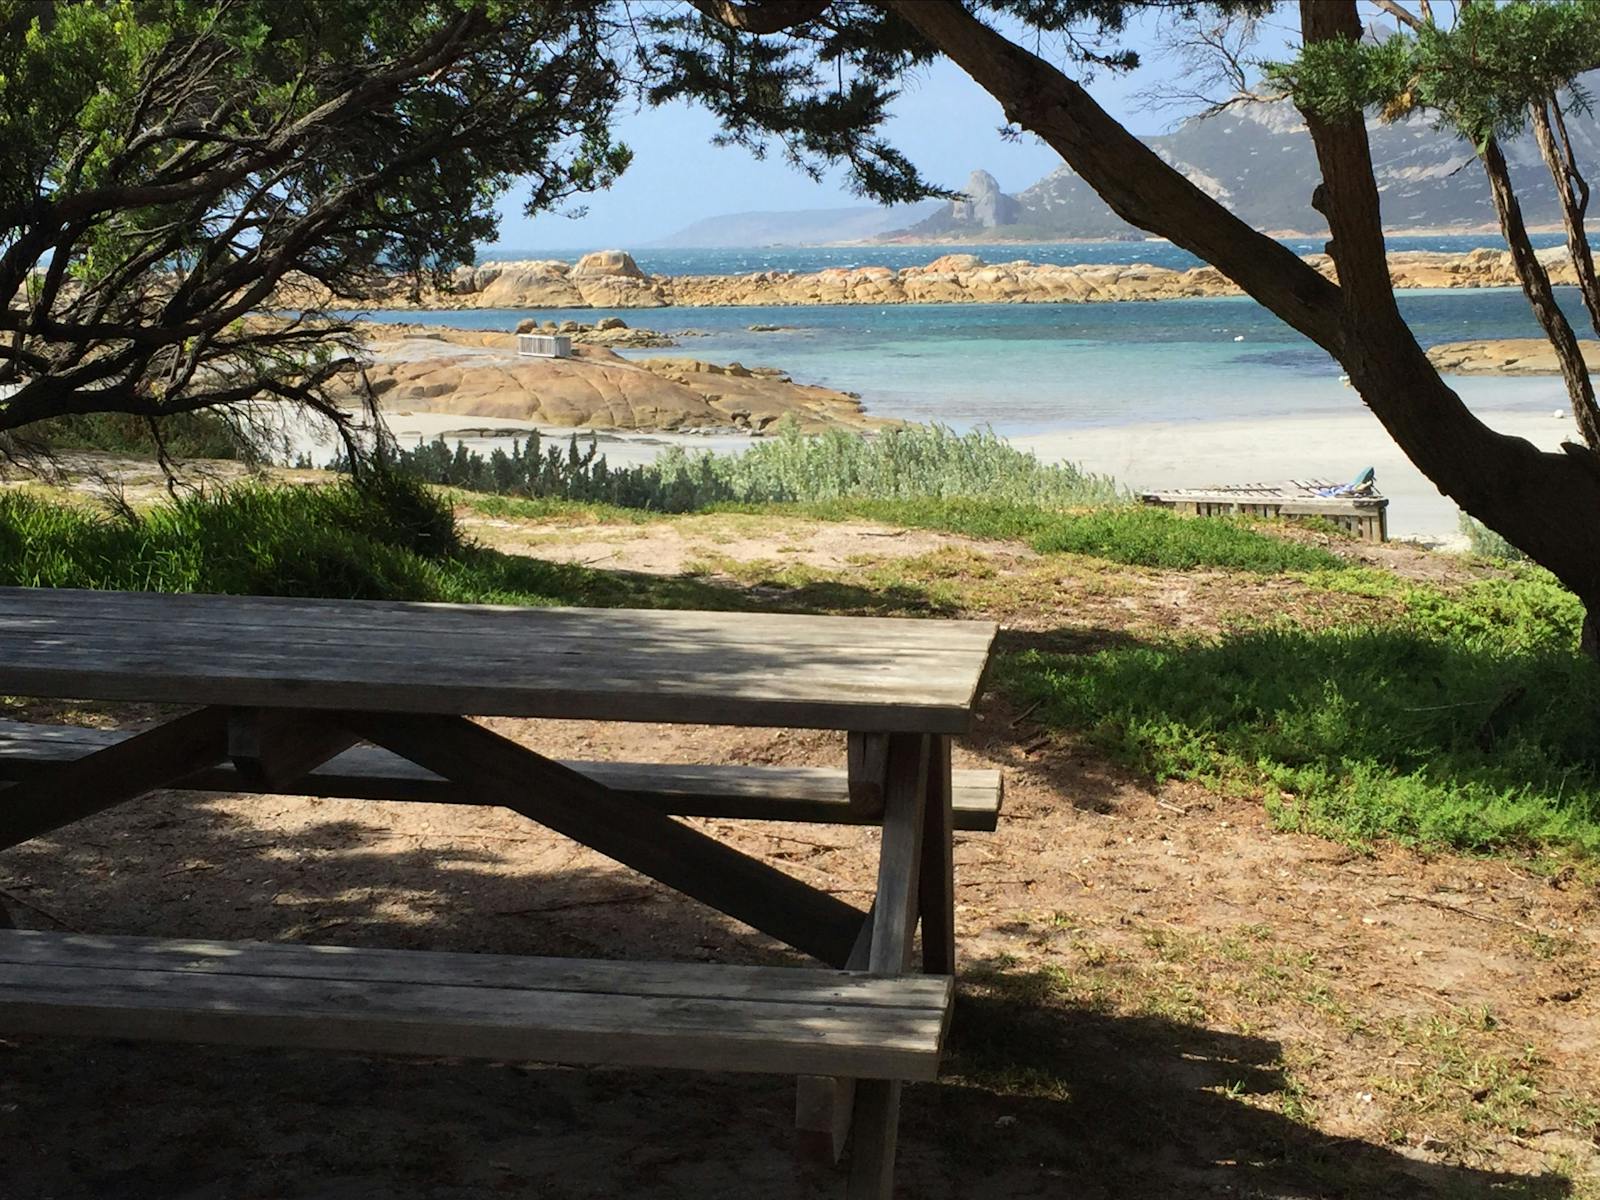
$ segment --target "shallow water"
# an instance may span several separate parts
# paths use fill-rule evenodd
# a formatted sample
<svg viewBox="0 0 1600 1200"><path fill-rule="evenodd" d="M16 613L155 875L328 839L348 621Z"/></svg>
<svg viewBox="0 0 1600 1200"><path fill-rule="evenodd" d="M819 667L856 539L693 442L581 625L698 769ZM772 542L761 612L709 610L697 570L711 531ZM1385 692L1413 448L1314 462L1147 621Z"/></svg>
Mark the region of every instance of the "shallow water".
<svg viewBox="0 0 1600 1200"><path fill-rule="evenodd" d="M1346 411L1355 400L1331 357L1246 297L1089 304L982 304L634 309L615 312L631 325L705 335L682 337L677 349L624 352L633 357L672 355L782 367L797 380L859 393L872 414L963 427L986 424L1005 434L1150 421L1258 419ZM1516 288L1401 292L1401 307L1422 345L1484 337L1538 336L1540 331ZM1501 409L1561 407L1564 403L1559 381L1551 378L1478 378L1453 381L1470 404ZM373 320L416 321L466 328L509 329L525 317L596 320L607 311L485 309L373 313ZM1562 296L1577 329L1587 326L1574 289ZM751 332L754 324L782 325L778 332Z"/></svg>

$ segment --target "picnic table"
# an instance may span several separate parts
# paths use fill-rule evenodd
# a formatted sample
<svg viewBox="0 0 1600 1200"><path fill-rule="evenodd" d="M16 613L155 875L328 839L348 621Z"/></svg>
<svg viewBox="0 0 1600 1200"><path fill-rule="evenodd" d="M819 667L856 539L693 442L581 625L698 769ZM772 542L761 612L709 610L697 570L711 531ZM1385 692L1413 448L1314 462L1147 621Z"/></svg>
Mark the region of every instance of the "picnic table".
<svg viewBox="0 0 1600 1200"><path fill-rule="evenodd" d="M70 842L69 824L159 788L190 788L495 805L513 810L820 960L822 968L619 962L0 930L0 1034L101 1035L328 1049L796 1074L798 1123L805 1145L837 1157L849 1135L851 1197L890 1195L901 1083L934 1078L949 1018L955 965L952 830L993 828L1001 800L996 772L951 770L949 742L972 722L996 627L986 622L664 611L594 610L0 588L0 694L182 705L183 712L137 734L0 721L0 850L48 833ZM555 761L472 720L477 715L845 730L845 762L837 769ZM882 825L875 898L866 912L736 849L677 817L687 815Z"/></svg>

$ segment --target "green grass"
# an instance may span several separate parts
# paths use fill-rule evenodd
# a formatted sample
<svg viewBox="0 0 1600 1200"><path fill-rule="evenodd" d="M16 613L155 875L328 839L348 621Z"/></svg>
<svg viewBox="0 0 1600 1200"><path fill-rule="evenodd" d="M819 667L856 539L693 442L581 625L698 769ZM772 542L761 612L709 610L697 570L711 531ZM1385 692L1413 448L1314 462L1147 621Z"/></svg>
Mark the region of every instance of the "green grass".
<svg viewBox="0 0 1600 1200"><path fill-rule="evenodd" d="M1294 572L1341 578L1352 571L1341 559L1322 548L1286 540L1245 522L1221 518L1190 518L1152 507L1117 505L1059 508L981 497L891 499L850 497L829 500L749 503L725 502L706 506L702 512L766 515L833 521L862 520L955 533L984 540L1019 541L1044 554L1073 553L1128 565L1174 570L1215 569L1271 574ZM662 514L600 502L453 492L456 502L476 513L493 518L584 523L635 523L662 518ZM1389 580L1383 572L1365 572Z"/></svg>
<svg viewBox="0 0 1600 1200"><path fill-rule="evenodd" d="M1157 777L1195 780L1220 789L1263 792L1281 824L1356 840L1384 837L1475 850L1554 846L1600 853L1600 671L1578 652L1579 602L1546 575L1530 572L1524 578L1487 580L1448 592L1429 587L1403 588L1399 620L1313 629L1282 623L1201 639L1138 644L1080 656L1024 652L1005 661L1000 676L1022 703L1038 702L1036 718L1082 733L1114 758Z"/></svg>
<svg viewBox="0 0 1600 1200"><path fill-rule="evenodd" d="M1072 553L1135 566L1179 570L1207 568L1265 573L1336 571L1345 566L1338 557L1320 548L1285 540L1233 519L1182 517L1162 509L1142 506L1111 506L1072 510L980 498L923 499L906 500L848 499L787 505L742 511L771 511L828 520L855 518L956 533L984 539L1021 541L1044 554Z"/></svg>
<svg viewBox="0 0 1600 1200"><path fill-rule="evenodd" d="M130 520L18 491L0 493L0 585L491 603L730 607L738 595L687 579L634 577L499 553L462 542L449 505L429 489L400 477L373 475L360 484L347 480L327 486L240 485L211 496L190 496L162 503Z"/></svg>
<svg viewBox="0 0 1600 1200"><path fill-rule="evenodd" d="M985 500L855 501L755 507L757 513L872 520L1026 541L1043 552L1084 554L1147 567L1289 572L1293 612L1268 625L1228 626L1220 636L1135 640L1090 654L1030 650L1006 654L996 677L1037 720L1077 733L1115 759L1147 773L1263 797L1283 825L1359 841L1386 837L1477 850L1540 847L1600 851L1600 669L1576 652L1580 605L1545 573L1529 567L1450 589L1417 585L1372 569L1338 568L1332 556L1243 526L1130 507L1073 512ZM462 541L447 497L403 477L377 474L323 486L248 485L162 503L130 519L19 491L0 493L0 584L470 602L886 612L989 612L1015 580L966 549L828 575L778 562L746 565L720 584L692 574L651 577L500 553ZM622 515L603 505L515 498L477 498L472 507L505 516L606 522ZM1371 597L1328 624L1316 597Z"/></svg>

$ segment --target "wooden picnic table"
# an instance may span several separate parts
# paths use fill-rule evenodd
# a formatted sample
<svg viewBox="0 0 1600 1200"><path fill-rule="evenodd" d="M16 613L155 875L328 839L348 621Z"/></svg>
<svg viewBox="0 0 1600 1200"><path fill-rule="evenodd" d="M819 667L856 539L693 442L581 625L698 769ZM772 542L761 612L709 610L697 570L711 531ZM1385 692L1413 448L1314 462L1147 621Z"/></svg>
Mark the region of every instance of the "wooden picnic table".
<svg viewBox="0 0 1600 1200"><path fill-rule="evenodd" d="M166 702L189 710L135 735L83 731L65 738L0 730L0 850L159 788L182 786L443 800L506 806L824 962L831 972L786 968L757 980L689 964L528 965L562 960L507 960L481 981L467 966L439 967L442 955L211 943L0 935L0 1032L69 1032L463 1054L512 1053L549 1060L790 1071L803 1077L796 1120L837 1155L847 1127L853 1140L851 1196L890 1194L900 1080L931 1077L942 1044L955 959L951 830L998 810L998 785L964 772L965 808L955 808L949 739L970 728L996 630L987 622L635 610L596 610L0 588L0 694L81 700ZM756 767L682 782L683 768L558 762L473 722L474 715L846 730L846 763L829 777L776 775L769 789ZM725 844L670 814L699 812L882 824L876 901L866 912ZM914 979L913 935L920 920L924 976ZM381 991L380 1012L350 1014Z"/></svg>

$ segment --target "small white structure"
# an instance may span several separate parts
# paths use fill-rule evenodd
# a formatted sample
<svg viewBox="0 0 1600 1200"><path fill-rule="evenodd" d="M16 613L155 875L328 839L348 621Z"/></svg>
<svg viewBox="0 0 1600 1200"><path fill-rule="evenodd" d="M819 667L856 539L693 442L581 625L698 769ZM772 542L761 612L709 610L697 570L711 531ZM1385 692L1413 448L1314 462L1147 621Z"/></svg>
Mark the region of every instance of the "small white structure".
<svg viewBox="0 0 1600 1200"><path fill-rule="evenodd" d="M572 358L572 341L571 336L543 334L517 334L518 356L566 358Z"/></svg>

